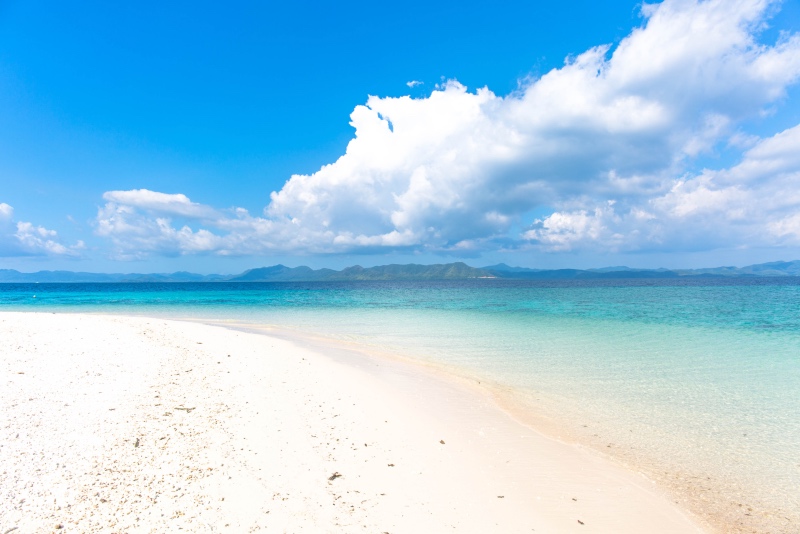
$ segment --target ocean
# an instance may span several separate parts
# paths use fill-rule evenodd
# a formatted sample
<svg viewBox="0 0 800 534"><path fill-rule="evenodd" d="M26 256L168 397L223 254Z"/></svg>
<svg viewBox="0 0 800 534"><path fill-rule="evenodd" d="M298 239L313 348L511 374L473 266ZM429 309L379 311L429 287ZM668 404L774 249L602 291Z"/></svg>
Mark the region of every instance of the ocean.
<svg viewBox="0 0 800 534"><path fill-rule="evenodd" d="M299 339L311 336L331 339L357 348L402 356L429 363L491 388L516 412L556 436L597 450L639 470L684 499L690 508L715 507L714 516L734 518L737 513L759 515L770 525L800 525L800 278L698 278L651 280L568 280L542 281L478 280L425 282L82 284L0 284L0 311L99 312L190 319L261 328Z"/></svg>

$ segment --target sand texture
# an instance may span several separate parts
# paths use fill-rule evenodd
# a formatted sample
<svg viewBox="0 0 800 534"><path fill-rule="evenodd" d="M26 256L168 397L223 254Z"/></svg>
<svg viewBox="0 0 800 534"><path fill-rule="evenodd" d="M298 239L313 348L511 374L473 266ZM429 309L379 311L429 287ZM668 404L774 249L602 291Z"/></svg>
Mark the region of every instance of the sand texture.
<svg viewBox="0 0 800 534"><path fill-rule="evenodd" d="M329 532L414 533L418 532L661 533L700 532L701 528L643 477L621 468L591 452L547 438L513 419L479 390L406 363L296 343L274 337L201 324L150 318L68 314L0 313L0 534L11 532Z"/></svg>

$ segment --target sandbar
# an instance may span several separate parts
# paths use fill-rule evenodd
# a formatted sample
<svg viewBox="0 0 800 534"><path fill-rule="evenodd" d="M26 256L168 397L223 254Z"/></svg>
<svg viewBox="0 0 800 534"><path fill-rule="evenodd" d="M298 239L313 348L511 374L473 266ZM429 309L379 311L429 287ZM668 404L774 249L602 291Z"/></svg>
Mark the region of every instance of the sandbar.
<svg viewBox="0 0 800 534"><path fill-rule="evenodd" d="M509 532L676 533L710 531L646 478L582 447L555 440L518 421L478 389L404 362L361 355L334 357L338 347L308 346L278 337L193 322L109 315L0 312L0 532L159 532L183 530L190 532Z"/></svg>

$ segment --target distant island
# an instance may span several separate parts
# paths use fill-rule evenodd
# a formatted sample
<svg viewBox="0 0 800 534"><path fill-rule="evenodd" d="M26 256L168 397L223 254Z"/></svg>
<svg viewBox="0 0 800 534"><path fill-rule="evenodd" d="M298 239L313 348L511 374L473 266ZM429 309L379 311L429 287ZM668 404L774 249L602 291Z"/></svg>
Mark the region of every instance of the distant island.
<svg viewBox="0 0 800 534"><path fill-rule="evenodd" d="M405 265L396 264L371 267L351 266L339 271L331 269L313 269L307 266L291 267L280 265L251 269L235 275L224 275L216 274L204 275L186 272L178 272L167 274L116 274L63 271L44 271L25 273L9 269L0 269L0 283L169 283L192 282L292 282L332 281L449 280L480 279L552 280L561 279L655 279L689 277L773 277L800 276L800 260L784 262L773 262L740 267L723 267L696 269L635 269L622 266L593 269L536 269L520 267L511 267L503 263L479 268L472 267L462 262L428 265L409 264Z"/></svg>

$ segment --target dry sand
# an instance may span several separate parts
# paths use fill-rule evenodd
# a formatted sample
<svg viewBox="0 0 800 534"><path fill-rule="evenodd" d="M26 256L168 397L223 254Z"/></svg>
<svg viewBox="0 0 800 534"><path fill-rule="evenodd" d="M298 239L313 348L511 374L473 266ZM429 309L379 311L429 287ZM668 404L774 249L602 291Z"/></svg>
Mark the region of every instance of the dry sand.
<svg viewBox="0 0 800 534"><path fill-rule="evenodd" d="M297 344L275 337L186 322L146 318L72 314L0 313L0 532L255 532L537 532L682 533L702 530L648 480L586 450L548 438L514 420L479 390L407 363Z"/></svg>

